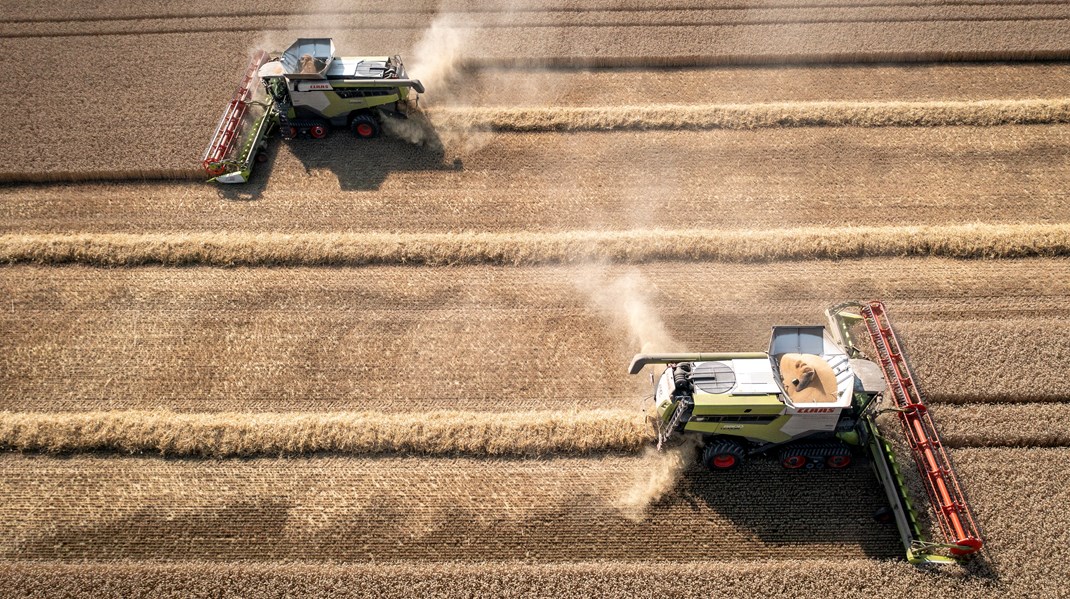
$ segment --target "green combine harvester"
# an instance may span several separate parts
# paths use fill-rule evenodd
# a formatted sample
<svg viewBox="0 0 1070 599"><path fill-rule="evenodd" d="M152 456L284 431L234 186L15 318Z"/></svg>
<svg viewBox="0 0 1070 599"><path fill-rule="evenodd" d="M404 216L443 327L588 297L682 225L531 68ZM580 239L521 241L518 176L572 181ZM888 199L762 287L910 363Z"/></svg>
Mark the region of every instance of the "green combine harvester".
<svg viewBox="0 0 1070 599"><path fill-rule="evenodd" d="M336 57L333 41L328 38L300 38L279 56L273 57L262 49L255 52L232 99L225 110L202 160L202 165L211 180L220 183L244 183L248 180L255 163L266 160L267 139L276 131L285 139L303 138L324 139L334 127L346 127L358 138L367 139L380 136L382 116L406 119L403 105L406 100L413 100L411 92L424 93L424 88L420 80L408 79L401 57Z"/></svg>
<svg viewBox="0 0 1070 599"><path fill-rule="evenodd" d="M700 438L703 447L702 460L711 471L732 470L753 455L773 456L787 469L821 468L840 469L849 467L858 452L868 456L890 504L878 513L894 519L910 563L948 563L977 553L983 545L963 492L881 301L864 303L847 302L826 310L828 326L775 326L767 353L720 353L636 355L628 372L637 375L647 364L663 364L667 366L655 383L653 417L659 449L689 436ZM875 422L878 414L885 411L895 412L930 501L944 542L927 541L893 450Z"/></svg>

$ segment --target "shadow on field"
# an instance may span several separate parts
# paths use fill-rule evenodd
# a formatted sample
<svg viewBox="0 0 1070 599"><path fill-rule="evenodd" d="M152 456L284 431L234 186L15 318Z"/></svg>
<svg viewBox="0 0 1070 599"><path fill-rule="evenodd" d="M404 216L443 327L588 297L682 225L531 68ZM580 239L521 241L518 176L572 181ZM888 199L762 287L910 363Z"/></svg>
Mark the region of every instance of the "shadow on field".
<svg viewBox="0 0 1070 599"><path fill-rule="evenodd" d="M266 162L256 165L248 184L220 186L220 194L223 199L249 201L259 199L272 177L277 175L276 168L294 168L289 164L278 164L283 144L298 161L306 174L315 171L330 171L336 176L342 191L360 191L377 190L392 172L415 171L460 171L464 166L459 158L448 160L442 143L436 132L430 128L422 133L423 139L419 144L398 138L385 131L378 138L360 140L343 127L334 127L325 139L300 138L288 141L275 137L269 144Z"/></svg>
<svg viewBox="0 0 1070 599"><path fill-rule="evenodd" d="M874 512L887 504L884 492L867 462L860 460L846 470L817 470L787 471L775 462L757 459L732 472L712 473L697 465L685 473L674 497L669 497L659 503L683 501L699 512L710 510L727 518L738 526L751 532L764 544L771 548L780 548L780 557L786 559L850 558L856 547L868 558L905 560L905 554L894 522L882 523L874 520ZM969 576L996 581L999 577L991 562L983 556L977 556L964 564ZM837 545L845 547L840 553L829 547ZM935 567L932 572L936 575L944 570ZM651 511L656 514L660 506L656 504Z"/></svg>
<svg viewBox="0 0 1070 599"><path fill-rule="evenodd" d="M125 510L95 505L77 522L54 522L48 533L37 537L29 536L19 547L18 556L31 559L122 559L141 560L194 559L211 560L239 558L245 555L255 555L273 559L285 559L289 549L283 542L291 507L287 502L270 498L252 498L248 500L222 505L200 506L194 509L187 505L172 506L159 502Z"/></svg>

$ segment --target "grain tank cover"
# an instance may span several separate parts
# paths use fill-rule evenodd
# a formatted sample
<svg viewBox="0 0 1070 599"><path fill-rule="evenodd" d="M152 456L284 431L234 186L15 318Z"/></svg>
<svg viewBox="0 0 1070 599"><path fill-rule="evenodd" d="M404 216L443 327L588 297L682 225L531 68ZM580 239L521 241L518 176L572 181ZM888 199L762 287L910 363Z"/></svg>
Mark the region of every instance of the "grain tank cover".
<svg viewBox="0 0 1070 599"><path fill-rule="evenodd" d="M280 60L284 67L287 77L291 79L324 79L334 57L335 50L332 38L300 38L286 50Z"/></svg>

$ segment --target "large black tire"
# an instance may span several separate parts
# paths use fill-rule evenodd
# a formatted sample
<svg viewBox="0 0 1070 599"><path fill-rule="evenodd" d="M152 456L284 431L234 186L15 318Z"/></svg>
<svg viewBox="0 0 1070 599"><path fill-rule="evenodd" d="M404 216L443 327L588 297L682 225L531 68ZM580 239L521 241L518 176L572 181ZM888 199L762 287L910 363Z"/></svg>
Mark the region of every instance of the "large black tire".
<svg viewBox="0 0 1070 599"><path fill-rule="evenodd" d="M356 137L362 139L372 139L380 136L381 132L381 127L377 119L371 115L367 114L358 114L351 120L351 129Z"/></svg>
<svg viewBox="0 0 1070 599"><path fill-rule="evenodd" d="M705 447L703 451L703 463L710 471L723 471L737 469L742 462L745 456L745 451L741 444L735 441L724 439L719 439L712 442Z"/></svg>

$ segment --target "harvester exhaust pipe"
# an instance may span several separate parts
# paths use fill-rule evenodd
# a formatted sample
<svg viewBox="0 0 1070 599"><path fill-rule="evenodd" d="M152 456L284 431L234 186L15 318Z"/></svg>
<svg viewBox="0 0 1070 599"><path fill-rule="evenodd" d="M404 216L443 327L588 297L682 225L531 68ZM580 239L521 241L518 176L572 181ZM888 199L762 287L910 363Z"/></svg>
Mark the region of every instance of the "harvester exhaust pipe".
<svg viewBox="0 0 1070 599"><path fill-rule="evenodd" d="M632 375L637 374L646 366L652 364L672 364L684 362L713 361L723 361L737 359L762 359L767 358L767 354L758 352L748 353L675 353L653 354L638 354L634 356L627 372Z"/></svg>

